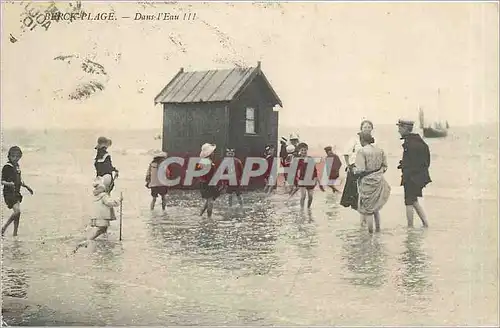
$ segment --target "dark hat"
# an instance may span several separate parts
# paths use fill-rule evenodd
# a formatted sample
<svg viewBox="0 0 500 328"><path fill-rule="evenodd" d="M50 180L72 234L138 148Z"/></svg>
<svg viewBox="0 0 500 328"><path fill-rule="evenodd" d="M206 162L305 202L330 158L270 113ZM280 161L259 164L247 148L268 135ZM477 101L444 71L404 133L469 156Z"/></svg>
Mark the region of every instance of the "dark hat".
<svg viewBox="0 0 500 328"><path fill-rule="evenodd" d="M298 150L303 149L301 148L305 148L308 149L308 145L306 143L302 142L298 144L296 148Z"/></svg>
<svg viewBox="0 0 500 328"><path fill-rule="evenodd" d="M402 126L412 126L414 125L414 121L410 120L407 120L399 119L397 124L395 125Z"/></svg>
<svg viewBox="0 0 500 328"><path fill-rule="evenodd" d="M104 146L110 146L112 142L111 139L107 138L103 136L102 136L97 139L97 146L96 144L95 149L98 149Z"/></svg>
<svg viewBox="0 0 500 328"><path fill-rule="evenodd" d="M332 146L327 146L323 149L326 151L332 151Z"/></svg>

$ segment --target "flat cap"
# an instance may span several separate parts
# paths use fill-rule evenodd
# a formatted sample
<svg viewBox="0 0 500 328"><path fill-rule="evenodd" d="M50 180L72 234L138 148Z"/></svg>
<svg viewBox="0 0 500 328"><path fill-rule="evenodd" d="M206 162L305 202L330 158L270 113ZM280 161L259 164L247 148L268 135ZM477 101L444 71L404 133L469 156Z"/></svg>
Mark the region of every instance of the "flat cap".
<svg viewBox="0 0 500 328"><path fill-rule="evenodd" d="M414 125L414 121L410 120L399 119L397 124L395 125L402 126L412 126Z"/></svg>

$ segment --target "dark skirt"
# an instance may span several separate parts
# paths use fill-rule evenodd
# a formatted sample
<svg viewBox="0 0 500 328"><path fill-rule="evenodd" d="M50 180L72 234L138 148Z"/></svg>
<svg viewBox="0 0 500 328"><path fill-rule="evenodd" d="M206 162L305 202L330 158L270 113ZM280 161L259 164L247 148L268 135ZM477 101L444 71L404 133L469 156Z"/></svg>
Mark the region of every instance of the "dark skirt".
<svg viewBox="0 0 500 328"><path fill-rule="evenodd" d="M340 204L345 207L350 207L355 210L357 210L358 206L358 199L357 180L354 175L351 171L349 171L346 180L343 192L341 199Z"/></svg>
<svg viewBox="0 0 500 328"><path fill-rule="evenodd" d="M208 182L200 182L200 189L201 195L203 199L207 199L212 198L213 200L217 199L220 195L220 191L217 185L213 186L208 184Z"/></svg>

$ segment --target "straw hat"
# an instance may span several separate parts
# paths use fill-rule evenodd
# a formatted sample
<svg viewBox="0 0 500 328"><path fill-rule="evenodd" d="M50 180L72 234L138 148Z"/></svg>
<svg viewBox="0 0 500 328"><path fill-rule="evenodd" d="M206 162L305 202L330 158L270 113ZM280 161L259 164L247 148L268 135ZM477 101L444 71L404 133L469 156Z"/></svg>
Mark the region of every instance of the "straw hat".
<svg viewBox="0 0 500 328"><path fill-rule="evenodd" d="M286 148L287 153L293 153L295 150L295 146L292 145L288 145Z"/></svg>
<svg viewBox="0 0 500 328"><path fill-rule="evenodd" d="M299 140L299 138L298 134L294 133L291 133L289 139L292 140Z"/></svg>
<svg viewBox="0 0 500 328"><path fill-rule="evenodd" d="M208 157L209 156L215 151L216 147L216 145L214 144L206 143L202 145L201 150L199 157L204 158Z"/></svg>

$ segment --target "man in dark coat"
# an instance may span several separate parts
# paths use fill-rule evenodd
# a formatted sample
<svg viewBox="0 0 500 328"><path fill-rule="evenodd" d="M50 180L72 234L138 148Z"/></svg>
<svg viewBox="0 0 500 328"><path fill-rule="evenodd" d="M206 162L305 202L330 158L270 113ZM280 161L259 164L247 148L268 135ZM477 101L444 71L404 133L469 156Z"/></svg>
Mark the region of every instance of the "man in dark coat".
<svg viewBox="0 0 500 328"><path fill-rule="evenodd" d="M421 220L424 227L428 227L427 219L424 210L418 201L418 197L422 197L422 190L428 183L432 182L429 174L430 158L429 146L424 142L420 135L412 132L414 123L413 121L403 120L399 120L397 124L400 135L403 141L403 156L398 169L402 169L402 177L401 184L404 188L404 195L408 227L413 227L413 209L415 209Z"/></svg>

